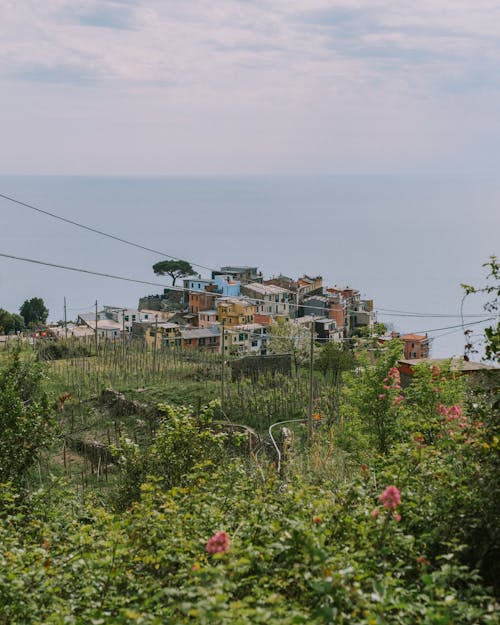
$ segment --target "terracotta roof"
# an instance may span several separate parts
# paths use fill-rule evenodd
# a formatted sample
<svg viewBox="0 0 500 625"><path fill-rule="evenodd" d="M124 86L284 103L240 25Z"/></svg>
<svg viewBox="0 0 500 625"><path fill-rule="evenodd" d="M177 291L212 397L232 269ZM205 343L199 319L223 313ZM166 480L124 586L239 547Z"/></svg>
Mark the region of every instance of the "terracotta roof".
<svg viewBox="0 0 500 625"><path fill-rule="evenodd" d="M399 337L399 338L403 340L414 341L421 341L428 340L428 337L424 335L410 334L406 334Z"/></svg>

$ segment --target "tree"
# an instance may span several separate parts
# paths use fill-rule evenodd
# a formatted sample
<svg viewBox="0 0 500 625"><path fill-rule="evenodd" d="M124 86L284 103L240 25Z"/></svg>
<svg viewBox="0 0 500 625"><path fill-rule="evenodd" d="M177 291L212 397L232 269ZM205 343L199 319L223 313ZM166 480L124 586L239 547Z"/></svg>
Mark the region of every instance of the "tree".
<svg viewBox="0 0 500 625"><path fill-rule="evenodd" d="M165 261L161 261L153 265L153 270L156 275L169 275L172 279L172 286L174 286L177 279L181 277L185 277L195 273L193 268L189 262L182 260L169 260Z"/></svg>
<svg viewBox="0 0 500 625"><path fill-rule="evenodd" d="M25 300L20 309L20 312L26 325L34 325L43 324L46 322L49 312L44 303L42 298L35 297L29 300Z"/></svg>
<svg viewBox="0 0 500 625"><path fill-rule="evenodd" d="M355 359L352 352L335 343L326 343L321 349L318 357L315 363L315 368L323 373L325 380L330 372L332 382L335 387L339 385L342 372L347 371L354 368L355 364Z"/></svg>
<svg viewBox="0 0 500 625"><path fill-rule="evenodd" d="M45 375L42 365L20 359L20 352L16 350L7 366L0 371L0 426L2 434L0 438L0 483L11 482L15 485L22 486L38 459L39 454L53 439L55 428L52 411L48 397L45 391Z"/></svg>
<svg viewBox="0 0 500 625"><path fill-rule="evenodd" d="M486 327L484 331L485 337L485 359L500 362L500 323L498 315L500 308L500 265L495 255L491 255L489 262L482 264L489 270L484 287L476 287L466 284L461 284L465 293L462 302L462 306L466 297L472 294L484 294L492 297L484 306L484 310L491 314L491 319L492 323ZM469 339L473 331L469 329L464 331L466 339L465 352L466 356L473 351L473 345Z"/></svg>
<svg viewBox="0 0 500 625"><path fill-rule="evenodd" d="M310 348L311 334L310 329L301 324L295 323L291 321L285 321L281 322L272 322L269 327L268 332L268 338L269 340L268 347L271 354L287 353L291 353L296 372L299 365L305 364L310 357Z"/></svg>
<svg viewBox="0 0 500 625"><path fill-rule="evenodd" d="M6 334L18 332L23 330L25 325L23 317L19 315L11 313L4 309L0 309L0 334Z"/></svg>

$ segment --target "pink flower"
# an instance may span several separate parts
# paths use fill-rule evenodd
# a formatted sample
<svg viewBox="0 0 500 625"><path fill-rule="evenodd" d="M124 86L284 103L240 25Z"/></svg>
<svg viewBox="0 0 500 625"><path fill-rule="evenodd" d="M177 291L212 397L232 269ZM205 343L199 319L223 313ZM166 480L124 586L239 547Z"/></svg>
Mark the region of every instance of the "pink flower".
<svg viewBox="0 0 500 625"><path fill-rule="evenodd" d="M379 394L378 397L380 399L384 399L386 396L386 394Z"/></svg>
<svg viewBox="0 0 500 625"><path fill-rule="evenodd" d="M438 413L443 416L448 416L448 410L444 404L440 403L438 406Z"/></svg>
<svg viewBox="0 0 500 625"><path fill-rule="evenodd" d="M223 531L218 531L209 539L206 545L206 551L211 554L227 552L230 546L230 542L229 537L227 533Z"/></svg>
<svg viewBox="0 0 500 625"><path fill-rule="evenodd" d="M460 405L454 405L449 408L449 409L448 413L450 417L457 418L461 416L462 416L462 409Z"/></svg>
<svg viewBox="0 0 500 625"><path fill-rule="evenodd" d="M399 505L401 500L400 493L399 489L392 485L388 486L380 496L379 499L385 508L390 509L395 509Z"/></svg>
<svg viewBox="0 0 500 625"><path fill-rule="evenodd" d="M399 513L395 513L394 516L394 518L396 522L400 522L402 518L400 514Z"/></svg>
<svg viewBox="0 0 500 625"><path fill-rule="evenodd" d="M370 514L375 519L377 519L379 515L379 511L378 508L376 508L372 510Z"/></svg>
<svg viewBox="0 0 500 625"><path fill-rule="evenodd" d="M400 395L396 397L395 396L393 403L396 406L400 404L404 399L404 396Z"/></svg>

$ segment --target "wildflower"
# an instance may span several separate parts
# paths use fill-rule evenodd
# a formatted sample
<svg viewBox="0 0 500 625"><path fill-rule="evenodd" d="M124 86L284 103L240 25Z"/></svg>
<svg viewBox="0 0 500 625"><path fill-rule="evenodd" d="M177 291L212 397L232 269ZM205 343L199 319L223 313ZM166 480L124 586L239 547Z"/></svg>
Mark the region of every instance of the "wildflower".
<svg viewBox="0 0 500 625"><path fill-rule="evenodd" d="M399 489L392 485L388 486L380 496L379 499L385 508L390 509L395 509L400 503L401 498Z"/></svg>
<svg viewBox="0 0 500 625"><path fill-rule="evenodd" d="M362 472L365 473L368 471L368 467L365 463L361 464L361 468L360 466Z"/></svg>
<svg viewBox="0 0 500 625"><path fill-rule="evenodd" d="M400 395L398 395L393 401L393 405L397 406L398 405L404 400L404 396Z"/></svg>
<svg viewBox="0 0 500 625"><path fill-rule="evenodd" d="M443 416L448 416L448 408L443 404L441 402L438 406L438 413Z"/></svg>
<svg viewBox="0 0 500 625"><path fill-rule="evenodd" d="M228 551L230 546L230 542L228 534L224 531L218 531L209 539L206 545L206 551L211 554L219 553L223 553Z"/></svg>
<svg viewBox="0 0 500 625"><path fill-rule="evenodd" d="M197 562L192 565L191 570L196 571L196 572L200 570L201 569L201 565Z"/></svg>
<svg viewBox="0 0 500 625"><path fill-rule="evenodd" d="M314 516L312 520L315 525L317 525L321 524L323 520L321 516Z"/></svg>
<svg viewBox="0 0 500 625"><path fill-rule="evenodd" d="M380 399L384 399L386 396L386 394L379 394L378 397Z"/></svg>
<svg viewBox="0 0 500 625"><path fill-rule="evenodd" d="M312 416L313 420L317 421L321 420L321 414L319 413L314 413Z"/></svg>
<svg viewBox="0 0 500 625"><path fill-rule="evenodd" d="M418 564L421 564L430 565L430 561L423 556L418 556L416 560Z"/></svg>
<svg viewBox="0 0 500 625"><path fill-rule="evenodd" d="M448 413L449 417L456 418L458 418L462 416L462 410L461 406L457 404L450 407Z"/></svg>
<svg viewBox="0 0 500 625"><path fill-rule="evenodd" d="M395 521L400 522L402 518L402 516L398 513L396 513L392 516L394 516Z"/></svg>
<svg viewBox="0 0 500 625"><path fill-rule="evenodd" d="M379 515L379 511L378 508L376 508L372 510L370 514L375 519L377 519Z"/></svg>

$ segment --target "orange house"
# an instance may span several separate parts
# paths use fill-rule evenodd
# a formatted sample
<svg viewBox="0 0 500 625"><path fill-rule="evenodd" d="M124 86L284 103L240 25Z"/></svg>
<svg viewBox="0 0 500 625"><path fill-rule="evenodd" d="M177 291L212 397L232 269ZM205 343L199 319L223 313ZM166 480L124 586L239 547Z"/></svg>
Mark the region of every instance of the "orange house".
<svg viewBox="0 0 500 625"><path fill-rule="evenodd" d="M428 358L430 351L430 343L427 335L407 334L398 337L404 342L404 359L415 359Z"/></svg>

